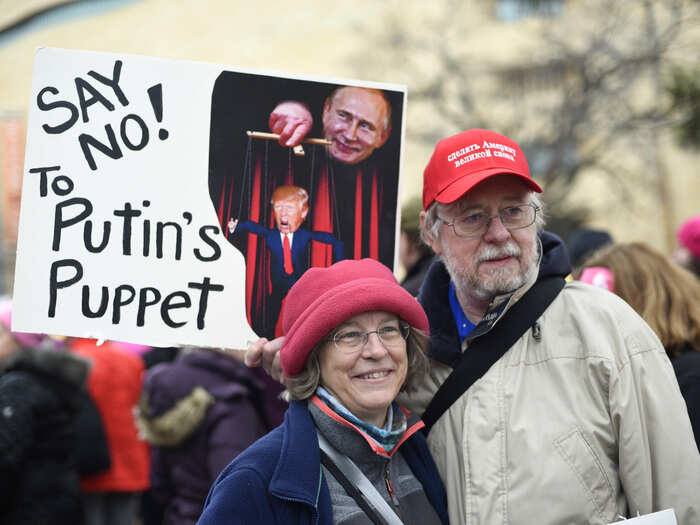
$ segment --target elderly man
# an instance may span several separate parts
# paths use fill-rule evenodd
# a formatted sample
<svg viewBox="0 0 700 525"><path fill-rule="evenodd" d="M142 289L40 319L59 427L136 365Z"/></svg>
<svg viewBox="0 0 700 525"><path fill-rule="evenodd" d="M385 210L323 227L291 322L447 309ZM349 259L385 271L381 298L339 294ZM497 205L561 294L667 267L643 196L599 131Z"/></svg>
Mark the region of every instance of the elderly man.
<svg viewBox="0 0 700 525"><path fill-rule="evenodd" d="M649 327L619 298L603 290L577 282L567 283L545 310L486 371L435 422L427 440L446 487L450 522L479 525L544 523L552 525L579 523L604 525L620 519L673 507L680 525L700 524L700 462L685 406L665 351ZM486 130L471 130L440 141L424 173L422 228L424 237L441 259L428 272L419 297L430 321L432 368L421 390L409 399L406 407L421 413L459 362L473 357L481 339L505 330L511 308L515 312L527 292L551 274L562 274L550 243L538 240L537 230L543 226L542 206L536 194L542 190L530 177L526 160L519 146L505 136ZM271 370L279 340L253 344L246 357L251 365L261 361Z"/></svg>
<svg viewBox="0 0 700 525"><path fill-rule="evenodd" d="M576 282L567 284L535 323L437 420L429 435L429 444L448 491L450 518L453 523L490 524L494 523L607 524L625 516L634 516L673 507L681 524L700 523L700 457L695 447L686 410L665 351L648 326L623 302L610 293ZM430 319L432 370L423 392L412 400L417 408L425 407L462 357L489 332L501 329L503 318L548 268L540 267L543 253L536 230L543 226L542 206L536 194L542 191L530 177L526 160L518 145L506 137L487 130L470 130L440 141L424 173L422 235L442 260L430 268L419 297Z"/></svg>

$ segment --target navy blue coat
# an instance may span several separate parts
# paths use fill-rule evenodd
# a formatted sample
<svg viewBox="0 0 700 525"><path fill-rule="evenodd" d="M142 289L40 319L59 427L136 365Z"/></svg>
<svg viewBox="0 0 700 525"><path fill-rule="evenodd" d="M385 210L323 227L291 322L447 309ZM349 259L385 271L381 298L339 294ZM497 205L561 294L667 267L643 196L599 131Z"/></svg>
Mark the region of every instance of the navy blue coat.
<svg viewBox="0 0 700 525"><path fill-rule="evenodd" d="M284 296L288 290L308 268L308 263L302 259L307 247L312 240L332 245L335 262L342 260L344 256L343 242L339 241L331 234L326 232L310 231L300 228L293 233L293 239L291 248L292 262L294 271L283 294ZM273 286L277 286L284 282L283 278L285 274L283 249L281 237L281 233L277 228L269 229L257 223L250 221L243 221L237 224L236 233L246 231L263 236L271 253L270 276Z"/></svg>
<svg viewBox="0 0 700 525"><path fill-rule="evenodd" d="M284 423L248 448L225 468L211 489L198 525L249 524L304 524L333 525L332 503L328 487L322 473L317 434L310 414L304 402L292 402L286 413ZM444 523L448 523L445 491L427 447L423 433L417 432L401 445L401 453L416 477L422 484L427 497Z"/></svg>

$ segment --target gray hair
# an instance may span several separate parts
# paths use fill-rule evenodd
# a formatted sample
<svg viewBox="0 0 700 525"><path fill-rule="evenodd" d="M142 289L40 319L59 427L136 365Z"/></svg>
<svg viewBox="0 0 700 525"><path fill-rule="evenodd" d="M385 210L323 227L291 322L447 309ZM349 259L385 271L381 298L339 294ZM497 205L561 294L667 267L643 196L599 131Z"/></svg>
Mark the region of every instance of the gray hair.
<svg viewBox="0 0 700 525"><path fill-rule="evenodd" d="M452 203L444 204L434 201L425 212L424 219L421 225L420 234L421 240L425 243L429 245L431 240L435 240L439 238L439 231L440 221L438 218L438 211L443 211L450 210L461 207L460 199ZM534 192L529 192L529 196L530 202L538 208L535 223L537 231L542 231L546 222L546 217L544 205L538 194Z"/></svg>
<svg viewBox="0 0 700 525"><path fill-rule="evenodd" d="M287 401L298 400L304 400L312 397L320 383L321 379L320 353L333 331L318 342L309 355L301 372L294 377L286 378L285 383L286 389L282 394L282 398ZM406 344L406 348L408 360L407 375L401 390L409 392L416 389L419 384L424 380L429 368L429 361L427 355L429 343L429 337L423 331L411 326Z"/></svg>

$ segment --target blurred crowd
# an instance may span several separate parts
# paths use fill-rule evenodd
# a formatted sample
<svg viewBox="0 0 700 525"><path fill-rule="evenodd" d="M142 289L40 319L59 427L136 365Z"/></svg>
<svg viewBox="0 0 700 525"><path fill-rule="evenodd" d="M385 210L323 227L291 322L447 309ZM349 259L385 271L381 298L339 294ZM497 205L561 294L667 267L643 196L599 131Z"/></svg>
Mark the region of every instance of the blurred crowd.
<svg viewBox="0 0 700 525"><path fill-rule="evenodd" d="M235 352L198 348L155 348L109 341L98 346L94 340L13 332L11 328L12 300L4 299L0 304L0 523L25 524L148 525L196 523L212 484L225 466L247 447L281 423L286 405L278 396L283 388L258 368L247 368ZM607 232L588 229L578 231L567 241L573 271L570 277L610 291L625 300L653 329L668 353L686 403L697 442L700 434L700 214L685 221L678 230L678 251L668 256L641 242L616 243ZM418 220L421 202L411 202L404 211L400 255L407 274L402 284L412 295L418 295L425 271L435 256L420 240Z"/></svg>
<svg viewBox="0 0 700 525"><path fill-rule="evenodd" d="M108 341L98 346L94 339L60 338L11 331L12 302L5 298L0 304L0 523L23 524L127 525L194 524L200 515L207 492L221 470L241 451L281 421L279 386L239 363L232 353L202 348L158 348Z"/></svg>

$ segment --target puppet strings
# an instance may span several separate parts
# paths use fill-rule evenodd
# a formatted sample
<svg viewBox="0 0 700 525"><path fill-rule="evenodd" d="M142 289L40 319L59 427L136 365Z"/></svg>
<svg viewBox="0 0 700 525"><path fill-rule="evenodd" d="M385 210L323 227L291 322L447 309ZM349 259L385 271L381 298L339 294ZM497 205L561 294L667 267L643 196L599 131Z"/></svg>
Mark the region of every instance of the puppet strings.
<svg viewBox="0 0 700 525"><path fill-rule="evenodd" d="M328 166L329 180L329 188L332 198L331 202L336 203L336 193L335 174L333 164L330 158L330 153L328 149L326 149L326 165ZM335 229L337 232L341 232L340 224L340 220L338 212L338 207L333 204L333 209Z"/></svg>
<svg viewBox="0 0 700 525"><path fill-rule="evenodd" d="M316 154L317 148L313 146L311 156L311 168L310 172L308 193L309 199L309 204L313 203L314 194L313 190L314 186L314 178L315 168ZM310 268L312 264L312 253L309 249L306 254L306 267Z"/></svg>
<svg viewBox="0 0 700 525"><path fill-rule="evenodd" d="M317 162L317 152L319 147L323 147L329 196L329 203L332 209L331 225L331 233L340 233L341 226L337 203L337 191L334 166L328 148L314 143L311 147L311 161L309 177L309 186L307 190L309 197L309 202L313 203L316 196L315 189ZM247 203L252 202L254 172L253 151L253 140L259 138L249 135L246 148L243 183L241 190L237 217L242 217L244 200L247 196ZM259 220L265 222L263 218L268 216L268 205L270 201L270 185L266 183L270 176L270 140L264 140L263 167L261 181L261 207ZM295 180L292 156L292 149L288 147L287 162L287 179ZM309 252L307 264L311 265L311 256Z"/></svg>
<svg viewBox="0 0 700 525"><path fill-rule="evenodd" d="M243 202L246 195L245 191L248 186L248 202L250 202L252 197L252 170L250 161L252 156L252 139L249 137L247 142L243 174L244 174L242 187L240 190L240 199L238 211L236 217L240 219L243 208Z"/></svg>

